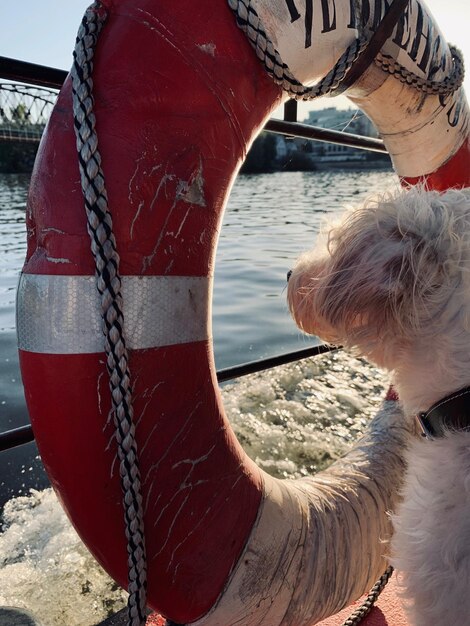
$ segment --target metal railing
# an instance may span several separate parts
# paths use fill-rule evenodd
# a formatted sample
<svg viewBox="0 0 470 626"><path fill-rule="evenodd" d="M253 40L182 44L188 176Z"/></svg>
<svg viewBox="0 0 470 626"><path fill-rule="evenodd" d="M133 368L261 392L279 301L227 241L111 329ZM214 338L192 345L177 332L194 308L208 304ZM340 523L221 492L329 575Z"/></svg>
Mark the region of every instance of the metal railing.
<svg viewBox="0 0 470 626"><path fill-rule="evenodd" d="M45 125L50 115L57 98L57 89L53 89L10 82L0 82L0 140L7 141L34 143L38 144L44 131Z"/></svg>
<svg viewBox="0 0 470 626"><path fill-rule="evenodd" d="M292 137L331 143L382 153L388 153L382 140L303 124L296 122L297 116L296 101L288 101L285 106L285 120L270 119L265 126L266 131ZM60 89L67 76L66 71L0 56L0 79L4 79L16 81L43 87ZM321 344L296 351L238 365L217 371L217 381L221 383L254 373L267 370L277 366L320 355L338 349L325 344ZM34 435L30 424L0 434L0 452L34 441Z"/></svg>

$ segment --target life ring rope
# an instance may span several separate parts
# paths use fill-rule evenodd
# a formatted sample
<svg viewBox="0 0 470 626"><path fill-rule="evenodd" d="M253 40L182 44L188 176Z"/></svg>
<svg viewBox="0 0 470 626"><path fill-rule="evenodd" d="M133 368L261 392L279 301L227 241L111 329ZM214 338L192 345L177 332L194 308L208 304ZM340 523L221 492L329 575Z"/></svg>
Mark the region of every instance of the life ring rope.
<svg viewBox="0 0 470 626"><path fill-rule="evenodd" d="M119 258L101 163L93 104L93 82L92 77L94 52L100 32L106 20L107 12L98 0L87 9L79 29L73 55L72 84L74 123L76 137L81 183L87 217L87 227L91 241L91 249L95 260L96 274L96 286L101 298L101 313L110 389L123 495L128 558L128 602L129 626L139 626L146 621L146 590L147 570L140 474L133 418L132 386L128 362L128 352L123 332L124 322L122 307L122 282L119 272Z"/></svg>
<svg viewBox="0 0 470 626"><path fill-rule="evenodd" d="M462 86L465 74L465 68L462 54L458 48L450 44L449 49L451 53L453 61L453 67L451 72L441 81L435 81L429 78L425 79L416 75L390 56L379 53L375 60L376 65L384 71L392 75L402 82L418 90L430 95L437 95L446 96L452 94Z"/></svg>
<svg viewBox="0 0 470 626"><path fill-rule="evenodd" d="M297 80L288 67L282 60L281 56L268 36L255 9L251 5L251 0L228 0L229 5L236 17L237 25L247 36L250 43L255 50L258 57L263 63L268 73L276 83L282 86L283 90L296 99L311 100L334 93L339 86L349 70L367 47L368 41L367 37L359 37L349 46L332 69L320 82L313 86L307 87Z"/></svg>
<svg viewBox="0 0 470 626"><path fill-rule="evenodd" d="M366 53L371 38L363 35L355 39L324 78L314 85L309 87L297 80L266 33L259 17L250 0L228 0L228 4L236 16L237 24L246 35L250 43L255 50L258 57L263 63L269 75L294 99L311 100L328 95L333 95L339 91L346 76L358 60ZM385 72L390 74L399 80L425 93L445 96L453 93L462 86L465 72L462 54L455 46L449 46L452 55L453 65L452 71L441 81L436 81L418 76L390 57L379 52L374 59L375 64Z"/></svg>

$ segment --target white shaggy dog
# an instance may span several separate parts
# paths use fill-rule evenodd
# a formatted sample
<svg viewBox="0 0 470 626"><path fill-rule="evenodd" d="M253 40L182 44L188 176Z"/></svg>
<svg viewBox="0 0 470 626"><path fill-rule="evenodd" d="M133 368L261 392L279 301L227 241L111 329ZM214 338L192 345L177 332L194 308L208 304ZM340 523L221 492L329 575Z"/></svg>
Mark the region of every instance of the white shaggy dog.
<svg viewBox="0 0 470 626"><path fill-rule="evenodd" d="M394 518L395 534L392 544L393 559L402 580L411 623L417 626L470 626L470 389L464 390L470 383L470 190L438 192L412 188L377 200L372 200L345 215L339 224L331 229L323 246L301 257L291 275L288 285L289 307L299 327L332 343L345 346L391 372L406 414L411 419L433 407L428 424L435 436L431 438L417 438L408 452L408 469L401 506Z"/></svg>

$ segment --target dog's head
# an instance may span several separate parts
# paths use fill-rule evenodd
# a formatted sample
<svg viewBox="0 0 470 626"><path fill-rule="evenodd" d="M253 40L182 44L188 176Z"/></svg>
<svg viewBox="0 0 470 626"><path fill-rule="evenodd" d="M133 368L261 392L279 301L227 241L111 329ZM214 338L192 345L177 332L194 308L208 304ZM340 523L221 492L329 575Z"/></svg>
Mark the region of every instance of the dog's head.
<svg viewBox="0 0 470 626"><path fill-rule="evenodd" d="M448 332L468 334L470 321L470 191L449 191L442 193L427 191L422 188L413 188L396 194L369 201L362 207L346 213L339 224L330 230L323 245L301 257L292 272L288 285L288 301L293 316L299 327L308 333L317 335L329 342L350 347L382 366L395 369L397 355L436 340L437 335Z"/></svg>

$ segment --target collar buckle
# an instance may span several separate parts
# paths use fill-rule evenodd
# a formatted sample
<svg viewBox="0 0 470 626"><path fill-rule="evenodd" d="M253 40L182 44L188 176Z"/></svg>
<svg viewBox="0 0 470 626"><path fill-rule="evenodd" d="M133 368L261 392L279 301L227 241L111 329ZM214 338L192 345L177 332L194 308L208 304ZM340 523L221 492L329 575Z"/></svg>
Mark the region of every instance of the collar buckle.
<svg viewBox="0 0 470 626"><path fill-rule="evenodd" d="M429 439L433 439L436 433L435 432L427 418L427 413L421 412L416 415L416 419L418 423L421 430L421 436Z"/></svg>
<svg viewBox="0 0 470 626"><path fill-rule="evenodd" d="M470 431L470 404L469 400L470 392L470 387L466 387L455 392L435 403L429 410L420 412L416 414L416 418L422 432L423 436L429 439L433 439L444 437L448 431Z"/></svg>

